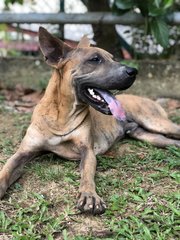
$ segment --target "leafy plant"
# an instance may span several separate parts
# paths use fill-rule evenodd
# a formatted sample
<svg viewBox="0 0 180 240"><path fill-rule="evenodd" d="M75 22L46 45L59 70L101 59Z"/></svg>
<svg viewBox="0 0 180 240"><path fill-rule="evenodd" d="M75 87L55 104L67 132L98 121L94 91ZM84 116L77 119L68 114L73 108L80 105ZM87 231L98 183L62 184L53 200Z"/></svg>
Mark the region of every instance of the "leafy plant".
<svg viewBox="0 0 180 240"><path fill-rule="evenodd" d="M7 8L9 4L11 4L18 3L22 5L24 2L24 0L5 0L5 4Z"/></svg>
<svg viewBox="0 0 180 240"><path fill-rule="evenodd" d="M26 1L22 0L4 0L4 3L7 9L8 9L10 4L17 4L15 3L22 5L26 3ZM35 0L29 0L33 3L34 3Z"/></svg>
<svg viewBox="0 0 180 240"><path fill-rule="evenodd" d="M145 20L145 29L144 29L146 34L152 34L160 45L165 48L168 47L169 41L169 31L168 26L166 22L166 16L167 14L170 10L174 3L174 0L148 0L144 1L136 0L115 0L113 5L113 9L116 13L120 14L137 9L139 9L140 13L141 13Z"/></svg>

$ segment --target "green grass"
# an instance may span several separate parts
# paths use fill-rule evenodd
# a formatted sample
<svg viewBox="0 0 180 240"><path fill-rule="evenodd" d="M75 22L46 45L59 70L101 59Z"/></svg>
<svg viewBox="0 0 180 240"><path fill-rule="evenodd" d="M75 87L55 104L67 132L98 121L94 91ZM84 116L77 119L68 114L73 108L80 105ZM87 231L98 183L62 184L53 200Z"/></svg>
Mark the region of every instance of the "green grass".
<svg viewBox="0 0 180 240"><path fill-rule="evenodd" d="M12 208L15 213L11 218L3 211L0 212L0 232L11 234L16 239L40 239L44 238L49 239L53 239L53 235L57 232L62 232L65 227L66 227L66 223L65 219L66 213L63 212L56 217L51 216L49 212L53 209L53 205L43 197L45 196L35 193L27 198L33 199L33 204L24 207L22 204L15 203L11 205ZM28 200L25 197L24 201Z"/></svg>
<svg viewBox="0 0 180 240"><path fill-rule="evenodd" d="M174 115L169 118L174 122L178 124L180 124L180 116L178 115Z"/></svg>
<svg viewBox="0 0 180 240"><path fill-rule="evenodd" d="M79 179L78 174L78 168L77 170L78 165L77 162L75 162L67 160L63 160L61 159L57 156L53 154L49 154L40 157L34 161L28 167L27 171L32 172L34 172L39 179L41 180L58 182L62 181L76 185L77 185L77 180Z"/></svg>
<svg viewBox="0 0 180 240"><path fill-rule="evenodd" d="M62 159L52 154L45 155L38 158L26 166L24 176L12 186L0 204L0 238L5 235L7 239L24 240L44 239L91 240L97 239L112 240L124 240L128 239L137 240L169 240L180 239L180 210L179 206L180 202L180 194L179 190L180 174L179 169L180 149L171 146L167 150L155 148L149 144L128 139L115 146L111 151L114 152L125 147L127 151L120 157L116 154L112 156L98 156L98 162L96 178L97 191L99 195L103 197L108 207L106 212L101 216L88 216L80 213L75 207L78 195L79 177L79 163ZM9 129L5 131L1 129L1 137L0 144L1 156L5 159L11 155L16 145L21 139L30 119L29 115L13 114L3 113L12 118L11 127L16 130L13 133L17 138L9 137Z"/></svg>

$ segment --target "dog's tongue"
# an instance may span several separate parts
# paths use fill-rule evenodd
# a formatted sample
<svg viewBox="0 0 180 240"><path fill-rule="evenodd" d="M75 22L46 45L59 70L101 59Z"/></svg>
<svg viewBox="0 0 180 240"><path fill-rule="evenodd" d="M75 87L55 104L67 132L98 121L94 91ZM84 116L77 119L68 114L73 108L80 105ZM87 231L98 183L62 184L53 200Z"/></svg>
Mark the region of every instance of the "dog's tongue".
<svg viewBox="0 0 180 240"><path fill-rule="evenodd" d="M104 99L108 104L108 106L112 114L117 120L121 121L125 121L126 119L126 117L124 109L122 107L121 103L111 94L107 91L105 91L98 89L98 91Z"/></svg>

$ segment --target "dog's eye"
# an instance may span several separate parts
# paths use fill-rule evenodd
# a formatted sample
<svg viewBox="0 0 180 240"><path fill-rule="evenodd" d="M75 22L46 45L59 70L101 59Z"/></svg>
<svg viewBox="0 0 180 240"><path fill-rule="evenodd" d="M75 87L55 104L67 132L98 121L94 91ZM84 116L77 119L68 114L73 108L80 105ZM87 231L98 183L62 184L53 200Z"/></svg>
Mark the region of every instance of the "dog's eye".
<svg viewBox="0 0 180 240"><path fill-rule="evenodd" d="M88 60L89 62L96 63L101 63L102 61L102 59L98 56L94 56Z"/></svg>

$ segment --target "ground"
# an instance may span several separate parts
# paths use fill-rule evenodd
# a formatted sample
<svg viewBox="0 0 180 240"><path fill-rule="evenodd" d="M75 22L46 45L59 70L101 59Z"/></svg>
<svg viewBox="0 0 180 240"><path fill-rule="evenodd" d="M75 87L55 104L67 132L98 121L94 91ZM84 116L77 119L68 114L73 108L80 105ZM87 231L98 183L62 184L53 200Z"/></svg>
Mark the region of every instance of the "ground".
<svg viewBox="0 0 180 240"><path fill-rule="evenodd" d="M96 178L97 188L99 195L103 197L108 207L106 213L100 216L93 216L81 214L75 207L78 195L79 177L79 163L62 159L52 154L34 160L25 168L24 175L14 184L10 188L0 204L0 239L4 240L8 239L72 239L76 240L111 239L156 239L171 240L180 238L179 229L179 199L178 184L180 179L180 175L178 171L180 154L180 150L174 147L169 147L167 150L159 149L148 144L128 139L117 144L106 154L98 157L98 162ZM2 166L17 148L22 138L29 123L31 114L10 111L4 108L2 103L0 113L0 165ZM173 113L173 119L180 121L179 117Z"/></svg>
<svg viewBox="0 0 180 240"><path fill-rule="evenodd" d="M178 187L180 180L179 166L180 150L175 147L170 147L166 149L159 149L148 144L129 139L125 139L113 147L109 152L102 156L98 156L98 163L96 176L97 192L105 201L107 205L107 211L102 216L93 216L82 214L76 209L80 176L79 171L79 162L64 160L52 154L36 159L26 166L24 174L7 192L0 204L0 240L33 240L37 239L92 240L97 239L111 240L115 239L148 240L171 240L180 239L179 205L180 195ZM16 151L30 121L32 108L43 92L33 92L31 88L40 89L44 88L50 75L48 67L38 60L26 60L0 59L0 169L8 158ZM146 74L145 82L137 80L132 92L141 95L147 95L155 98L166 95L179 95L179 63L148 64L144 61L140 75L143 79ZM167 108L172 120L180 124L179 112L180 104L178 100L161 98L157 100ZM10 91L4 90L5 84L9 89L16 84L16 90Z"/></svg>

